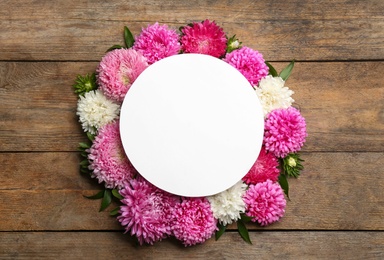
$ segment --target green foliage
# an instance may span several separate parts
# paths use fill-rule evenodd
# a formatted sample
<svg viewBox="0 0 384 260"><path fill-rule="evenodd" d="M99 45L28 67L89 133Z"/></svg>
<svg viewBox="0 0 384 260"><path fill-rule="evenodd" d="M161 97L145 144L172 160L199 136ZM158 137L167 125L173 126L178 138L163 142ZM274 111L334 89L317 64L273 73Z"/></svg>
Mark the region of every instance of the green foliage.
<svg viewBox="0 0 384 260"><path fill-rule="evenodd" d="M119 45L114 45L108 49L107 50L106 52L109 52L116 49L120 49L125 48L123 46Z"/></svg>
<svg viewBox="0 0 384 260"><path fill-rule="evenodd" d="M279 175L278 181L284 192L288 198L289 200L289 186L287 178L288 177L284 174L280 174L280 177Z"/></svg>
<svg viewBox="0 0 384 260"><path fill-rule="evenodd" d="M131 48L133 46L134 42L134 38L131 32L128 28L128 27L125 26L124 29L124 36L125 44L127 48Z"/></svg>
<svg viewBox="0 0 384 260"><path fill-rule="evenodd" d="M250 244L252 244L251 240L250 239L248 229L246 227L244 222L241 219L237 221L237 225L238 231L240 235L244 241Z"/></svg>
<svg viewBox="0 0 384 260"><path fill-rule="evenodd" d="M111 211L110 212L110 216L114 216L118 215L120 208L121 207L117 207Z"/></svg>
<svg viewBox="0 0 384 260"><path fill-rule="evenodd" d="M285 81L288 79L293 69L295 61L293 60L292 60L289 65L288 65L280 72L279 76Z"/></svg>
<svg viewBox="0 0 384 260"><path fill-rule="evenodd" d="M217 241L224 233L227 227L228 226L223 225L220 223L218 223L218 229L215 233L215 240Z"/></svg>
<svg viewBox="0 0 384 260"><path fill-rule="evenodd" d="M86 196L84 194L84 197L86 197L86 198L94 200L103 198L104 194L104 190L103 190L99 192L94 195L90 196Z"/></svg>
<svg viewBox="0 0 384 260"><path fill-rule="evenodd" d="M99 211L100 212L104 210L111 204L112 200L112 195L111 190L107 189L105 190L104 191L104 192L101 204Z"/></svg>
<svg viewBox="0 0 384 260"><path fill-rule="evenodd" d="M97 89L96 77L95 73L93 73L90 75L88 74L84 76L78 75L74 85L73 84L74 90L74 91L77 95L82 96L87 92Z"/></svg>
<svg viewBox="0 0 384 260"><path fill-rule="evenodd" d="M112 194L116 199L121 200L123 199L123 195L122 197L117 189L113 189L112 192Z"/></svg>
<svg viewBox="0 0 384 260"><path fill-rule="evenodd" d="M226 53L229 53L236 49L242 48L241 47L242 42L240 42L236 37L236 35L233 35L231 38L227 39L227 44Z"/></svg>
<svg viewBox="0 0 384 260"><path fill-rule="evenodd" d="M277 77L278 75L278 74L276 70L269 62L265 62L269 69L269 75L271 75L273 77Z"/></svg>
<svg viewBox="0 0 384 260"><path fill-rule="evenodd" d="M296 153L289 153L285 158L281 159L280 158L283 170L286 175L291 176L297 178L300 174L302 169L303 170L304 169L303 164L302 166L301 162L305 161L300 158L300 154Z"/></svg>

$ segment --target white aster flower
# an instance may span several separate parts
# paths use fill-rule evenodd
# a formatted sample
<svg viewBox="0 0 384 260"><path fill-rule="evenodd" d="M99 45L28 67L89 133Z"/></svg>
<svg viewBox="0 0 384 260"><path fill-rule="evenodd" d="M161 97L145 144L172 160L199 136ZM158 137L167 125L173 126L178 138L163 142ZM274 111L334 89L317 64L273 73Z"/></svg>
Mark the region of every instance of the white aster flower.
<svg viewBox="0 0 384 260"><path fill-rule="evenodd" d="M245 204L242 198L245 193L247 185L241 181L239 182L227 190L212 196L207 197L211 205L211 207L214 217L219 220L220 223L224 225L231 224L231 223L240 219L240 213L245 213Z"/></svg>
<svg viewBox="0 0 384 260"><path fill-rule="evenodd" d="M273 77L269 75L259 81L259 85L256 89L256 93L260 100L264 112L264 116L270 112L275 109L282 108L289 108L294 101L291 96L294 92L287 87L284 86L285 81L279 77Z"/></svg>
<svg viewBox="0 0 384 260"><path fill-rule="evenodd" d="M83 130L92 134L95 134L97 130L101 127L114 120L118 117L120 110L120 106L105 97L99 89L94 91L86 92L83 97L81 95L77 105L77 114L82 125Z"/></svg>

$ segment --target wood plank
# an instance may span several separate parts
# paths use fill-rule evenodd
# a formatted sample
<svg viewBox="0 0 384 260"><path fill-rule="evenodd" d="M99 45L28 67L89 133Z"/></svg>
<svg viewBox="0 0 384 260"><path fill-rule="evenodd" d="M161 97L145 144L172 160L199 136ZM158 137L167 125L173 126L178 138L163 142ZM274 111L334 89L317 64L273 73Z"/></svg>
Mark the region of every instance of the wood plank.
<svg viewBox="0 0 384 260"><path fill-rule="evenodd" d="M201 245L185 248L177 241L168 239L151 246L136 247L128 236L114 232L51 232L47 233L33 232L1 233L2 239L0 246L0 259L78 259L82 258L91 259L107 259L112 257L122 259L181 259L319 259L384 259L384 232L313 232L309 231L303 232L267 232L252 232L250 236L254 245L247 244L235 233L226 233L217 241L210 239Z"/></svg>
<svg viewBox="0 0 384 260"><path fill-rule="evenodd" d="M279 0L273 1L244 1L240 2L224 1L174 1L160 2L151 0L143 1L139 4L119 0L94 2L91 6L88 2L70 1L52 3L41 1L22 0L18 2L18 9L9 1L2 1L0 16L2 25L0 29L0 60L97 60L110 46L123 42L122 37L123 26L128 25L135 35L149 23L159 22L168 24L175 28L193 21L198 21L208 18L218 21L229 35L236 34L244 44L260 51L270 60L331 60L383 59L384 22L382 14L384 7L383 1L378 0L360 1L337 0L331 1L312 1L304 3L300 0L288 1Z"/></svg>
<svg viewBox="0 0 384 260"><path fill-rule="evenodd" d="M293 229L312 230L384 230L384 192L382 188L384 184L384 175L378 166L384 164L384 158L381 153L306 153L302 155L305 162L305 169L300 179L290 179L290 195L285 216L281 221L267 228L275 230L289 230ZM5 178L0 181L0 200L2 221L0 223L0 231L53 230L117 230L122 229L114 219L108 216L108 212L98 213L100 202L86 199L82 195L93 195L99 189L99 185L92 185L88 178L80 176L75 166L77 155L72 153L37 154L33 153L9 155L0 153L0 161L2 165L7 159L12 160L4 165ZM250 229L260 229L255 225L249 225ZM68 169L64 168L67 162Z"/></svg>
<svg viewBox="0 0 384 260"><path fill-rule="evenodd" d="M296 92L293 96L306 119L309 135L304 151L384 151L384 138L382 134L384 130L384 90L381 78L377 76L384 70L384 62L297 62L293 74L288 80L287 85ZM77 149L77 144L85 139L75 114L77 98L73 93L72 86L77 74L84 74L92 72L98 64L94 62L21 62L14 63L0 62L0 151L73 151ZM280 69L288 63L274 63Z"/></svg>

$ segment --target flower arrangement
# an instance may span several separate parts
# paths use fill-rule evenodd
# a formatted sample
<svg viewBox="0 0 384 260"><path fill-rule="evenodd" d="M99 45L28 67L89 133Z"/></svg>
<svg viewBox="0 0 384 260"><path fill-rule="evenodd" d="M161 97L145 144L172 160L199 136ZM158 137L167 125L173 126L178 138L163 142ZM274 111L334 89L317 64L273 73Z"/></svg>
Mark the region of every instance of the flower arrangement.
<svg viewBox="0 0 384 260"><path fill-rule="evenodd" d="M95 179L104 186L103 190L87 198L94 199L101 199L100 211L105 210L114 199L120 205L110 212L133 237L141 244L151 244L171 236L182 242L186 247L202 243L214 235L218 239L224 233L227 226L236 222L240 236L247 242L251 243L246 226L246 222L254 222L262 226L270 225L284 216L288 195L288 177L298 177L303 167L299 152L303 146L307 136L305 120L298 109L293 107L292 91L285 84L294 66L294 60L279 73L263 57L261 53L245 46L234 36L228 38L222 28L213 21L207 20L189 24L177 30L156 23L142 29L141 33L134 37L128 28L124 28L125 46L115 45L108 50L92 75L78 76L74 88L78 97L77 112L82 128L89 138L89 142L80 143L81 155L85 158L80 164L81 172ZM144 179L131 164L122 147L119 130L119 116L121 104L132 83L148 66L164 58L183 53L199 53L213 56L226 62L240 71L254 89L263 107L265 122L263 145L259 156L250 170L237 184L227 190L213 196L197 198L182 197L170 194L156 187Z"/></svg>

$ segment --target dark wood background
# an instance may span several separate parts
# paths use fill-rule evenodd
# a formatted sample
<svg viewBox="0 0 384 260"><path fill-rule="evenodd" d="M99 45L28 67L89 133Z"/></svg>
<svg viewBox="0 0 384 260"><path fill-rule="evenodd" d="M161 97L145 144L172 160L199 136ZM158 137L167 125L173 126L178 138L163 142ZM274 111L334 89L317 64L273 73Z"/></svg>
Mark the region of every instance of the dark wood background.
<svg viewBox="0 0 384 260"><path fill-rule="evenodd" d="M64 1L38 0L0 0L0 259L81 259L129 258L136 259L203 258L228 259L384 259L384 101L384 0L290 0L186 1L68 0ZM135 247L128 235L124 235L116 220L108 216L108 212L98 213L99 201L86 200L83 196L95 193L100 187L79 174L77 144L85 138L75 116L77 100L72 88L76 75L93 72L98 62L110 46L123 43L123 27L128 26L135 35L150 23L166 23L175 28L193 21L199 21L207 18L218 21L228 35L236 34L244 44L263 53L265 58L278 68L284 67L293 58L298 61L287 85L295 91L294 97L307 121L309 136L303 152L305 170L299 179L290 181L291 191L286 214L282 221L267 228L259 228L250 224L252 246L244 243L233 228L218 241L210 240L202 245L186 248L170 238L153 246Z"/></svg>

